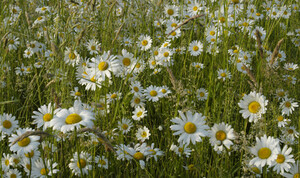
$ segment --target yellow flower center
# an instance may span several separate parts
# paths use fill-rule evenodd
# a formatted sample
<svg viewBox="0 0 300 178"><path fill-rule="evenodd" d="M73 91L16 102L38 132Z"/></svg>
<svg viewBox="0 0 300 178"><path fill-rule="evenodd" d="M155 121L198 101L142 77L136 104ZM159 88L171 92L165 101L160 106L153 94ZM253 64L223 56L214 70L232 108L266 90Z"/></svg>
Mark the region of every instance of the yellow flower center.
<svg viewBox="0 0 300 178"><path fill-rule="evenodd" d="M21 161L19 159L15 158L14 157L13 161L16 165L17 164Z"/></svg>
<svg viewBox="0 0 300 178"><path fill-rule="evenodd" d="M157 56L158 55L158 51L154 51L154 55Z"/></svg>
<svg viewBox="0 0 300 178"><path fill-rule="evenodd" d="M164 54L164 57L168 57L169 56L169 52L164 52L163 56Z"/></svg>
<svg viewBox="0 0 300 178"><path fill-rule="evenodd" d="M201 91L199 95L201 96L199 97L204 97L205 94L202 92Z"/></svg>
<svg viewBox="0 0 300 178"><path fill-rule="evenodd" d="M273 15L277 15L277 14L274 10Z"/></svg>
<svg viewBox="0 0 300 178"><path fill-rule="evenodd" d="M32 158L34 155L34 150L30 151L32 152L27 153L23 154L28 158Z"/></svg>
<svg viewBox="0 0 300 178"><path fill-rule="evenodd" d="M46 10L46 7L42 7L41 10L44 11Z"/></svg>
<svg viewBox="0 0 300 178"><path fill-rule="evenodd" d="M7 158L5 161L5 165L8 166L9 166L9 160Z"/></svg>
<svg viewBox="0 0 300 178"><path fill-rule="evenodd" d="M31 165L29 164L27 164L25 165L28 170L31 170Z"/></svg>
<svg viewBox="0 0 300 178"><path fill-rule="evenodd" d="M69 52L69 59L74 60L76 57L75 53L71 52L70 54Z"/></svg>
<svg viewBox="0 0 300 178"><path fill-rule="evenodd" d="M261 14L260 13L256 13L256 16L260 16Z"/></svg>
<svg viewBox="0 0 300 178"><path fill-rule="evenodd" d="M140 117L143 113L144 112L141 111L137 112L137 117Z"/></svg>
<svg viewBox="0 0 300 178"><path fill-rule="evenodd" d="M199 47L198 46L194 46L193 49L193 51L198 51L199 49Z"/></svg>
<svg viewBox="0 0 300 178"><path fill-rule="evenodd" d="M221 73L221 75L220 73L221 77L226 77L227 76L226 73Z"/></svg>
<svg viewBox="0 0 300 178"><path fill-rule="evenodd" d="M236 4L239 3L239 0L232 0L232 2Z"/></svg>
<svg viewBox="0 0 300 178"><path fill-rule="evenodd" d="M285 156L281 154L278 154L276 161L276 162L280 164L284 163L285 159Z"/></svg>
<svg viewBox="0 0 300 178"><path fill-rule="evenodd" d="M291 104L288 100L286 103L285 101L285 106L289 108L291 107Z"/></svg>
<svg viewBox="0 0 300 178"><path fill-rule="evenodd" d="M143 46L146 46L148 43L148 41L146 40L144 40L141 42Z"/></svg>
<svg viewBox="0 0 300 178"><path fill-rule="evenodd" d="M98 68L100 71L105 71L109 66L107 62L103 61L99 63Z"/></svg>
<svg viewBox="0 0 300 178"><path fill-rule="evenodd" d="M224 141L226 138L227 137L225 132L221 130L219 131L217 131L215 136L217 140L222 141Z"/></svg>
<svg viewBox="0 0 300 178"><path fill-rule="evenodd" d="M283 56L279 53L278 56L280 58Z"/></svg>
<svg viewBox="0 0 300 178"><path fill-rule="evenodd" d="M145 131L143 131L141 135L141 137L145 138L146 136L147 138L147 132Z"/></svg>
<svg viewBox="0 0 300 178"><path fill-rule="evenodd" d="M156 151L153 149L149 149L150 152L152 152L152 155L156 155Z"/></svg>
<svg viewBox="0 0 300 178"><path fill-rule="evenodd" d="M37 18L38 21L42 20L44 18L40 16L40 17Z"/></svg>
<svg viewBox="0 0 300 178"><path fill-rule="evenodd" d="M281 91L280 93L279 91L277 95L280 97L282 97L286 94L285 93Z"/></svg>
<svg viewBox="0 0 300 178"><path fill-rule="evenodd" d="M12 124L9 120L5 120L3 123L3 127L6 129L7 129L11 128Z"/></svg>
<svg viewBox="0 0 300 178"><path fill-rule="evenodd" d="M195 5L193 8L193 11L197 11L198 9L197 5L196 7Z"/></svg>
<svg viewBox="0 0 300 178"><path fill-rule="evenodd" d="M74 114L70 114L69 117L68 115L65 121L66 124L74 124L80 122L82 120L81 116L75 113L72 113Z"/></svg>
<svg viewBox="0 0 300 178"><path fill-rule="evenodd" d="M261 174L261 172L259 168L255 167L254 168L253 166L252 171L257 174Z"/></svg>
<svg viewBox="0 0 300 178"><path fill-rule="evenodd" d="M293 134L294 132L294 130L293 129L289 129L288 132L289 134Z"/></svg>
<svg viewBox="0 0 300 178"><path fill-rule="evenodd" d="M150 91L150 96L154 97L157 96L157 92L155 90L151 90L153 91Z"/></svg>
<svg viewBox="0 0 300 178"><path fill-rule="evenodd" d="M29 55L32 53L29 51L28 50L26 54Z"/></svg>
<svg viewBox="0 0 300 178"><path fill-rule="evenodd" d="M161 92L165 94L167 91L164 89L162 89Z"/></svg>
<svg viewBox="0 0 300 178"><path fill-rule="evenodd" d="M75 92L76 97L77 96L81 96L81 93L79 92Z"/></svg>
<svg viewBox="0 0 300 178"><path fill-rule="evenodd" d="M141 64L139 63L137 63L136 66L136 68L140 68Z"/></svg>
<svg viewBox="0 0 300 178"><path fill-rule="evenodd" d="M284 119L284 117L282 116L278 116L277 119L279 122L283 121Z"/></svg>
<svg viewBox="0 0 300 178"><path fill-rule="evenodd" d="M143 153L139 152L136 152L133 156L136 160L140 160L144 159L144 157Z"/></svg>
<svg viewBox="0 0 300 178"><path fill-rule="evenodd" d="M177 35L176 34L176 32L174 31L170 34L173 36Z"/></svg>
<svg viewBox="0 0 300 178"><path fill-rule="evenodd" d="M42 168L40 172L41 175L47 175L47 174L49 171L49 169Z"/></svg>
<svg viewBox="0 0 300 178"><path fill-rule="evenodd" d="M112 100L113 99L117 98L117 93L116 95L115 93L111 95Z"/></svg>
<svg viewBox="0 0 300 178"><path fill-rule="evenodd" d="M256 101L251 102L248 106L249 112L256 114L258 111L259 113L260 108L261 108L260 104Z"/></svg>
<svg viewBox="0 0 300 178"><path fill-rule="evenodd" d="M140 99L139 98L135 98L134 101L137 105L138 104L140 103Z"/></svg>
<svg viewBox="0 0 300 178"><path fill-rule="evenodd" d="M172 27L176 27L178 25L176 23L172 23L171 26Z"/></svg>
<svg viewBox="0 0 300 178"><path fill-rule="evenodd" d="M168 15L173 15L174 14L174 10L172 9L168 9L167 12Z"/></svg>
<svg viewBox="0 0 300 178"><path fill-rule="evenodd" d="M135 86L134 88L133 86L134 91L137 92L139 91L139 88Z"/></svg>
<svg viewBox="0 0 300 178"><path fill-rule="evenodd" d="M96 82L95 76L94 76L90 79L92 82Z"/></svg>
<svg viewBox="0 0 300 178"><path fill-rule="evenodd" d="M215 35L215 31L210 31L210 35L213 36Z"/></svg>
<svg viewBox="0 0 300 178"><path fill-rule="evenodd" d="M131 64L131 60L128 58L124 58L123 61L122 61L124 66L129 66Z"/></svg>
<svg viewBox="0 0 300 178"><path fill-rule="evenodd" d="M225 23L226 20L225 17L220 17L219 20L221 23Z"/></svg>
<svg viewBox="0 0 300 178"><path fill-rule="evenodd" d="M27 137L22 140L18 142L18 145L21 147L25 147L30 144L31 141L30 138Z"/></svg>
<svg viewBox="0 0 300 178"><path fill-rule="evenodd" d="M264 148L259 149L258 153L258 157L262 159L266 159L270 157L271 153L272 153L270 149L266 147L262 147Z"/></svg>
<svg viewBox="0 0 300 178"><path fill-rule="evenodd" d="M153 65L156 65L156 61L152 61L151 64L151 65L155 66Z"/></svg>
<svg viewBox="0 0 300 178"><path fill-rule="evenodd" d="M105 160L99 160L99 163L102 165L106 165L106 164Z"/></svg>
<svg viewBox="0 0 300 178"><path fill-rule="evenodd" d="M77 161L77 165L80 169L80 167L83 168L87 165L85 164L87 164L85 159L80 159L80 161Z"/></svg>
<svg viewBox="0 0 300 178"><path fill-rule="evenodd" d="M250 25L246 22L245 21L242 25L245 27L248 27Z"/></svg>
<svg viewBox="0 0 300 178"><path fill-rule="evenodd" d="M123 130L127 130L128 129L128 125L127 124L123 124L122 127Z"/></svg>
<svg viewBox="0 0 300 178"><path fill-rule="evenodd" d="M239 51L238 50L234 50L233 53L238 53Z"/></svg>
<svg viewBox="0 0 300 178"><path fill-rule="evenodd" d="M195 168L194 164L190 164L189 166L188 164L188 170L192 171L196 169Z"/></svg>
<svg viewBox="0 0 300 178"><path fill-rule="evenodd" d="M300 173L295 173L297 174L294 174L293 178L300 178Z"/></svg>
<svg viewBox="0 0 300 178"><path fill-rule="evenodd" d="M52 115L50 113L46 113L43 117L43 120L46 122L50 121L52 119Z"/></svg>
<svg viewBox="0 0 300 178"><path fill-rule="evenodd" d="M184 126L184 131L189 134L191 134L195 132L196 132L197 128L195 124L191 122L187 122Z"/></svg>
<svg viewBox="0 0 300 178"><path fill-rule="evenodd" d="M91 50L96 50L96 46L92 45L94 46L91 46Z"/></svg>

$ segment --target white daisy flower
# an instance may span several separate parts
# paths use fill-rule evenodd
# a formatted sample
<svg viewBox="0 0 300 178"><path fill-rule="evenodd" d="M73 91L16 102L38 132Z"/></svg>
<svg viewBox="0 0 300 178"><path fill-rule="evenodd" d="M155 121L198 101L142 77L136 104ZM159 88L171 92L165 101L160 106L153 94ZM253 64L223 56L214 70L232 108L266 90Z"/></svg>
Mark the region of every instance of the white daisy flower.
<svg viewBox="0 0 300 178"><path fill-rule="evenodd" d="M265 134L264 136L260 138L256 137L256 144L255 146L250 148L251 153L256 156L256 157L251 160L250 161L249 165L254 165L258 167L264 167L265 165L272 166L276 160L277 156L280 151L279 142L279 140L274 138L270 136L268 138Z"/></svg>
<svg viewBox="0 0 300 178"><path fill-rule="evenodd" d="M137 43L138 45L141 49L141 50L146 51L149 49L150 49L152 42L152 40L150 36L146 35L141 35L138 39Z"/></svg>
<svg viewBox="0 0 300 178"><path fill-rule="evenodd" d="M177 125L172 125L170 126L171 130L176 131L173 135L180 135L178 142L184 142L182 143L189 145L191 141L193 145L197 142L201 142L202 141L201 137L205 137L208 136L208 132L209 126L206 125L205 118L201 113L197 113L193 114L192 113L191 111L187 111L185 116L182 111L178 111L181 117L181 118L176 117L171 120L171 122L175 123Z"/></svg>
<svg viewBox="0 0 300 178"><path fill-rule="evenodd" d="M267 109L266 106L268 104L268 100L266 100L265 96L264 96L259 93L257 93L254 91L255 92L250 92L250 94L248 95L244 95L242 100L238 103L239 106L242 110L239 111L240 114L241 112L244 119L245 119L249 118L249 122L254 122L254 123L258 121L258 119L260 119L262 114L265 114Z"/></svg>
<svg viewBox="0 0 300 178"><path fill-rule="evenodd" d="M297 69L298 69L298 65L293 63L285 63L284 65L284 69L288 70L289 71L293 71Z"/></svg>
<svg viewBox="0 0 300 178"><path fill-rule="evenodd" d="M170 18L170 17L174 18L172 17L177 17L178 16L178 12L179 8L177 6L173 5L166 5L164 9L165 15Z"/></svg>
<svg viewBox="0 0 300 178"><path fill-rule="evenodd" d="M145 125L143 128L139 128L136 134L137 140L141 140L139 141L143 142L147 139L149 139L150 135L151 135L149 130Z"/></svg>
<svg viewBox="0 0 300 178"><path fill-rule="evenodd" d="M80 100L81 95L82 96L81 92L79 92L78 87L74 87L74 91L72 91L71 90L70 95L74 97L75 100L78 99Z"/></svg>
<svg viewBox="0 0 300 178"><path fill-rule="evenodd" d="M98 54L98 50L100 47L101 43L98 43L95 39L91 39L91 40L88 41L90 42L87 42L86 46L88 49L91 55L96 54L96 55Z"/></svg>
<svg viewBox="0 0 300 178"><path fill-rule="evenodd" d="M80 58L79 54L75 51L77 50L72 50L72 49L67 47L65 52L64 55L65 55L64 60L66 64L70 64L74 67L76 65L80 62Z"/></svg>
<svg viewBox="0 0 300 178"><path fill-rule="evenodd" d="M138 161L142 169L146 168L145 167L145 161L144 161L147 156L151 154L151 152L149 152L149 147L147 147L146 143L143 143L140 147L140 145L135 146L135 148L127 147L125 147L126 150L124 151L127 151L129 155L131 155L134 159Z"/></svg>
<svg viewBox="0 0 300 178"><path fill-rule="evenodd" d="M295 108L299 106L297 102L293 102L294 100L295 99L285 97L281 103L280 102L280 107L282 110L282 114L285 115L290 116L288 115L292 114L292 110L293 112Z"/></svg>
<svg viewBox="0 0 300 178"><path fill-rule="evenodd" d="M276 96L275 97L279 99L283 99L287 97L288 95L287 91L286 91L282 89L276 89Z"/></svg>
<svg viewBox="0 0 300 178"><path fill-rule="evenodd" d="M117 145L116 148L117 160L124 160L122 161L127 160L131 160L133 158L126 150L130 149L128 148L129 147L123 144L119 144L121 145Z"/></svg>
<svg viewBox="0 0 300 178"><path fill-rule="evenodd" d="M17 169L10 169L5 173L6 177L11 178L22 178L22 176L21 172Z"/></svg>
<svg viewBox="0 0 300 178"><path fill-rule="evenodd" d="M167 34L169 39L170 38L172 40L173 40L180 37L181 36L181 32L180 28L179 28L175 30L175 27L169 27L171 28L167 28L165 32L166 36ZM169 34L171 35L168 35Z"/></svg>
<svg viewBox="0 0 300 178"><path fill-rule="evenodd" d="M278 127L286 127L291 121L291 120L286 118L282 115L281 115L277 117Z"/></svg>
<svg viewBox="0 0 300 178"><path fill-rule="evenodd" d="M131 82L130 86L131 90L131 94L132 93L135 95L141 95L143 90L144 90L143 87L142 87L140 82L138 81L133 81L135 82Z"/></svg>
<svg viewBox="0 0 300 178"><path fill-rule="evenodd" d="M155 160L156 161L157 161L157 157L159 156L163 156L164 154L165 153L158 148L155 148L154 145L154 143L152 143L151 146L150 146L148 151L152 153L150 154L149 154L146 160L148 161L149 159L153 157Z"/></svg>
<svg viewBox="0 0 300 178"><path fill-rule="evenodd" d="M10 169L10 165L11 167L13 163L12 163L10 154L3 153L3 157L1 159L1 165L2 171L6 172Z"/></svg>
<svg viewBox="0 0 300 178"><path fill-rule="evenodd" d="M50 122L55 114L57 114L60 110L60 108L56 109L53 109L56 107L51 105L53 104L49 103L48 106L44 105L39 108L38 107L38 111L33 111L34 116L33 114L32 118L34 119L33 123L36 124L37 124L37 128L39 128L43 127L44 132L49 126L50 128Z"/></svg>
<svg viewBox="0 0 300 178"><path fill-rule="evenodd" d="M193 62L192 65L195 69L199 70L204 68L204 65L201 63L197 62Z"/></svg>
<svg viewBox="0 0 300 178"><path fill-rule="evenodd" d="M109 104L113 102L121 99L121 97L122 93L116 92L111 92L106 95L108 105Z"/></svg>
<svg viewBox="0 0 300 178"><path fill-rule="evenodd" d="M282 176L284 176L286 178L299 178L300 174L300 170L299 166L300 168L299 163L300 162L298 159L298 161L292 164L290 170L289 168L289 173L283 173Z"/></svg>
<svg viewBox="0 0 300 178"><path fill-rule="evenodd" d="M73 157L68 165L72 172L73 173L78 176L88 175L89 172L92 168L91 161L92 163L92 158L90 154L86 152L81 152L78 157L78 152L75 152L73 155ZM81 170L82 172L83 175L81 175ZM79 157L79 161L78 159Z"/></svg>
<svg viewBox="0 0 300 178"><path fill-rule="evenodd" d="M142 95L134 95L132 99L131 100L131 106L135 108L140 107L142 107L142 109L145 105L145 100Z"/></svg>
<svg viewBox="0 0 300 178"><path fill-rule="evenodd" d="M128 72L130 72L131 66L132 64L133 66L136 62L136 59L135 59L133 54L129 52L125 49L122 49L122 55L120 55L118 56L119 62L122 67L123 70L128 70Z"/></svg>
<svg viewBox="0 0 300 178"><path fill-rule="evenodd" d="M231 73L226 69L222 70L224 69L219 69L218 72L218 79L222 79L224 82L227 78L230 79L231 77Z"/></svg>
<svg viewBox="0 0 300 178"><path fill-rule="evenodd" d="M280 171L281 175L282 174L285 172L289 172L289 170L291 167L291 163L295 163L295 161L292 154L291 155L292 149L293 148L288 148L287 145L285 145L282 150L278 153L276 161L274 167L273 166L273 171L276 171L278 175Z"/></svg>
<svg viewBox="0 0 300 178"><path fill-rule="evenodd" d="M161 92L163 97L167 96L168 94L172 93L166 85L165 85L161 87L160 88L160 92Z"/></svg>
<svg viewBox="0 0 300 178"><path fill-rule="evenodd" d="M105 158L105 156L99 157L101 156L96 156L95 159L95 163L96 163L98 167L108 169L108 163L109 165L108 159Z"/></svg>
<svg viewBox="0 0 300 178"><path fill-rule="evenodd" d="M192 56L196 56L200 55L203 50L203 44L199 41L194 40L194 41L191 42L189 46L189 52L190 52Z"/></svg>
<svg viewBox="0 0 300 178"><path fill-rule="evenodd" d="M147 112L144 107L138 107L133 111L133 116L131 117L135 120L139 121L146 116L147 116Z"/></svg>
<svg viewBox="0 0 300 178"><path fill-rule="evenodd" d="M177 146L173 144L171 145L170 150L175 152L177 155L181 157L181 156L186 155L184 156L188 158L191 154L192 151L189 147L188 149L188 145L184 144L181 142L179 146Z"/></svg>
<svg viewBox="0 0 300 178"><path fill-rule="evenodd" d="M197 89L196 93L198 100L202 101L207 99L208 95L208 93L206 89L202 88L198 89Z"/></svg>
<svg viewBox="0 0 300 178"><path fill-rule="evenodd" d="M226 124L223 122L219 124L214 124L214 125L209 132L210 136L210 144L215 148L213 149L219 153L223 151L224 150L224 146L228 149L230 149L230 146L233 145L232 139L233 141L235 138L234 131L231 127L231 125Z"/></svg>
<svg viewBox="0 0 300 178"><path fill-rule="evenodd" d="M36 148L27 153L23 153L25 154L23 155L22 156L23 159L27 159L33 162L37 160L39 157L40 159L40 151L38 151L38 148Z"/></svg>
<svg viewBox="0 0 300 178"><path fill-rule="evenodd" d="M94 125L93 121L95 120L94 113L88 110L84 109L82 104L81 101L77 100L74 102L74 106L68 109L61 109L53 118L50 122L50 126L53 126L53 129L56 130L66 133L75 129L80 129L80 126L84 126L90 128L92 128Z"/></svg>
<svg viewBox="0 0 300 178"><path fill-rule="evenodd" d="M25 132L30 131L34 131L33 129L29 128L20 128L16 130L16 134L11 134L13 135L9 138L10 146L10 150L17 153L19 156L23 156L24 154L29 152L37 148L40 143L38 142L40 138L40 136L32 135L25 138L12 145L12 141L13 143L17 138L25 133Z"/></svg>
<svg viewBox="0 0 300 178"><path fill-rule="evenodd" d="M34 165L32 168L32 175L30 176L37 178L46 178L53 175L54 174L56 174L59 170L54 168L58 165L58 164L54 162L54 163L48 159L42 160L44 159L40 158L34 162L35 167ZM46 165L43 164L45 163Z"/></svg>
<svg viewBox="0 0 300 178"><path fill-rule="evenodd" d="M127 134L133 126L132 122L128 119L124 118L123 117L121 123L119 120L118 123L118 127L120 131L122 131L123 134Z"/></svg>
<svg viewBox="0 0 300 178"><path fill-rule="evenodd" d="M156 102L158 101L161 96L162 98L162 93L160 92L160 88L152 85L150 86L145 89L144 89L143 93L146 99L150 101Z"/></svg>
<svg viewBox="0 0 300 178"><path fill-rule="evenodd" d="M19 127L18 123L18 119L17 121L14 115L13 117L12 114L8 114L4 113L1 115L0 116L0 131L2 134L10 136L15 129Z"/></svg>

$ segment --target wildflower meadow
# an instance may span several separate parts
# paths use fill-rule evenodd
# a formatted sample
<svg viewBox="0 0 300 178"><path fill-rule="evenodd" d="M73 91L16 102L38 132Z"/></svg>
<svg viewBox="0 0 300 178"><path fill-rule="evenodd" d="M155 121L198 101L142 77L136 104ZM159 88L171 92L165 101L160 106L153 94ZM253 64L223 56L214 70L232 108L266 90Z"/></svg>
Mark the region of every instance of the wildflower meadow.
<svg viewBox="0 0 300 178"><path fill-rule="evenodd" d="M273 177L300 178L300 173L300 114L299 110L300 92L299 86L300 32L300 12L298 0L22 0L18 1L2 0L0 6L0 178L31 177L205 177L209 178L252 177Z"/></svg>

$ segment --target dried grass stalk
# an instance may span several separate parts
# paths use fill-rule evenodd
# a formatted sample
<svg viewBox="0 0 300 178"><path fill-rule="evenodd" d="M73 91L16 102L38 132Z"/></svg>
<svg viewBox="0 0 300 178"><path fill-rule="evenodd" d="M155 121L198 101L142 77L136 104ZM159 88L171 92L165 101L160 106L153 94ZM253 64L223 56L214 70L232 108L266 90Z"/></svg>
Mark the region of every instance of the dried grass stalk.
<svg viewBox="0 0 300 178"><path fill-rule="evenodd" d="M261 37L260 33L257 29L256 32L256 34L255 32L258 47L261 59L265 58L262 56L264 56L263 51Z"/></svg>
<svg viewBox="0 0 300 178"><path fill-rule="evenodd" d="M121 30L125 23L124 21L119 28L114 39L113 38L112 45L113 45L119 34Z"/></svg>
<svg viewBox="0 0 300 178"><path fill-rule="evenodd" d="M257 82L254 75L247 66L243 64L243 66L245 69L247 73L247 74L253 83L255 88L257 87Z"/></svg>
<svg viewBox="0 0 300 178"><path fill-rule="evenodd" d="M23 134L20 136L13 142L12 143L11 145L13 145L18 142L24 139L25 138L30 136L33 135L44 136L42 135L46 136L50 136L52 137L54 136L46 132L37 130L38 131L28 131Z"/></svg>
<svg viewBox="0 0 300 178"><path fill-rule="evenodd" d="M105 147L106 150L110 150L111 151L116 152L114 148L110 142L99 130L99 128L83 128L78 131L80 133L87 132L91 132L98 136L101 140L101 142Z"/></svg>
<svg viewBox="0 0 300 178"><path fill-rule="evenodd" d="M205 16L205 14L199 14L197 15L196 15L186 20L182 23L179 25L168 34L167 34L166 38L167 37L170 35L179 28L190 21L199 17Z"/></svg>
<svg viewBox="0 0 300 178"><path fill-rule="evenodd" d="M29 19L29 15L28 15L27 11L25 11L25 15L28 26L29 30L31 27L31 23Z"/></svg>
<svg viewBox="0 0 300 178"><path fill-rule="evenodd" d="M284 39L283 38L279 41L278 42L272 54L272 56L270 62L269 63L271 67L275 62L276 62L280 47Z"/></svg>

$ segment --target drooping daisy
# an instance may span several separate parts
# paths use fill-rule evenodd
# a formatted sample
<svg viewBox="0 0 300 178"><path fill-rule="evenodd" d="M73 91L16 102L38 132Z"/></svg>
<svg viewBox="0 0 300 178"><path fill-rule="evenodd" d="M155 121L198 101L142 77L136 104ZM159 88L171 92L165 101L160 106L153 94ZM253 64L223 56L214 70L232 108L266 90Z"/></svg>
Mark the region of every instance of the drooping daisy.
<svg viewBox="0 0 300 178"><path fill-rule="evenodd" d="M109 93L106 95L107 101L108 104L116 101L121 99L121 97L122 93L118 92L113 92Z"/></svg>
<svg viewBox="0 0 300 178"><path fill-rule="evenodd" d="M34 162L35 167L34 165L32 168L32 176L37 178L41 177L46 178L55 174L60 170L56 169L55 169L58 164L54 162L55 163L51 163L49 159L45 159L43 162L42 158L40 158ZM44 164L45 162L45 166Z"/></svg>
<svg viewBox="0 0 300 178"><path fill-rule="evenodd" d="M297 102L294 102L294 99L285 97L281 103L280 102L280 107L282 110L282 114L285 115L290 116L288 115L292 114L292 111L294 111L294 108L299 106Z"/></svg>
<svg viewBox="0 0 300 178"><path fill-rule="evenodd" d="M285 138L290 141L292 142L289 144L293 144L294 141L298 139L296 138L299 138L299 133L294 126L290 126L288 127L283 129L283 133Z"/></svg>
<svg viewBox="0 0 300 178"><path fill-rule="evenodd" d="M116 148L117 160L124 160L122 161L127 160L131 160L133 157L130 155L129 154L126 150L130 149L128 148L130 147L123 144L119 144L121 145L117 145Z"/></svg>
<svg viewBox="0 0 300 178"><path fill-rule="evenodd" d="M145 160L147 156L151 154L151 152L149 152L149 147L147 147L146 143L143 143L140 147L140 145L135 146L135 148L127 147L125 147L126 150L124 151L128 152L128 154L132 156L134 159L138 161L142 169L146 168L145 167L145 163L144 159Z"/></svg>
<svg viewBox="0 0 300 178"><path fill-rule="evenodd" d="M175 152L177 155L181 157L181 156L186 155L184 156L188 158L191 154L192 150L189 148L187 144L183 144L182 141L179 146L177 146L173 144L171 145L170 150Z"/></svg>
<svg viewBox="0 0 300 178"><path fill-rule="evenodd" d="M239 111L240 114L241 112L244 119L245 119L249 118L249 122L256 122L260 119L262 114L265 114L266 110L267 110L266 105L268 104L268 100L266 100L265 96L264 96L259 93L257 93L254 91L255 92L250 92L250 94L246 95L244 95L242 100L238 103L239 106L242 110Z"/></svg>
<svg viewBox="0 0 300 178"><path fill-rule="evenodd" d="M285 99L283 98L287 97L288 94L287 91L286 91L282 89L277 89L276 92L276 96L275 97L279 99Z"/></svg>
<svg viewBox="0 0 300 178"><path fill-rule="evenodd" d="M11 114L2 113L4 114L0 115L0 132L3 134L10 136L15 129L19 127L18 124L18 120L16 120L15 116L11 116L13 115Z"/></svg>
<svg viewBox="0 0 300 178"><path fill-rule="evenodd" d="M153 142L149 148L149 152L151 152L151 154L149 154L146 160L148 160L153 157L155 160L156 161L157 161L157 157L159 156L163 156L164 154L165 153L158 148L156 148L155 149L154 144Z"/></svg>
<svg viewBox="0 0 300 178"><path fill-rule="evenodd" d="M108 169L108 163L109 165L108 159L105 158L105 156L101 156L100 158L100 156L96 156L95 159L95 163L96 163L98 167Z"/></svg>
<svg viewBox="0 0 300 178"><path fill-rule="evenodd" d="M222 70L224 69L219 69L218 72L218 79L222 79L224 82L227 78L230 79L231 77L231 73L226 69Z"/></svg>
<svg viewBox="0 0 300 178"><path fill-rule="evenodd" d="M249 164L252 165L254 165L258 167L264 167L265 165L272 166L276 160L277 156L280 151L279 142L279 140L274 138L270 136L268 138L265 134L264 136L260 138L256 137L256 144L255 146L250 148L251 153L256 156L255 158L251 159Z"/></svg>
<svg viewBox="0 0 300 178"><path fill-rule="evenodd" d="M82 126L87 126L85 127L92 128L94 125L93 120L95 120L94 113L88 110L84 109L82 104L81 101L77 100L74 102L74 106L68 109L61 109L53 118L50 122L50 126L53 126L53 129L56 130L60 131L64 133L71 131L73 131L75 128L78 129Z"/></svg>
<svg viewBox="0 0 300 178"><path fill-rule="evenodd" d="M138 39L137 43L138 45L141 49L141 50L146 51L149 49L150 49L152 42L152 40L150 36L146 35L141 35Z"/></svg>
<svg viewBox="0 0 300 178"><path fill-rule="evenodd" d="M32 118L34 119L33 123L36 124L37 124L37 128L39 128L43 127L43 130L46 130L49 126L50 128L50 122L55 114L59 112L57 111L60 111L59 107L58 109L54 109L55 105L54 107L50 102L48 105L49 106L44 105L39 108L38 107L38 111L33 111L34 116L33 114Z"/></svg>
<svg viewBox="0 0 300 178"><path fill-rule="evenodd" d="M204 65L201 63L197 62L193 62L192 65L195 69L199 70L204 68Z"/></svg>
<svg viewBox="0 0 300 178"><path fill-rule="evenodd" d="M286 178L299 178L300 174L299 161L300 163L299 159L298 161L292 164L290 169L289 172L290 173L283 173L282 176L284 176Z"/></svg>
<svg viewBox="0 0 300 178"><path fill-rule="evenodd" d="M192 56L196 56L200 55L203 50L203 44L199 41L194 40L194 41L191 42L189 46L189 52L190 52Z"/></svg>
<svg viewBox="0 0 300 178"><path fill-rule="evenodd" d="M33 135L26 137L20 141L12 145L12 144L17 138L25 133L25 132L30 131L34 131L33 129L29 128L20 128L16 130L16 134L11 134L13 135L9 138L10 146L10 150L17 153L19 156L23 156L24 154L29 152L37 148L40 143L38 141L40 138L40 136Z"/></svg>
<svg viewBox="0 0 300 178"><path fill-rule="evenodd" d="M71 161L68 166L74 174L79 176L88 175L89 171L90 170L92 169L92 165L91 164L92 158L90 154L86 152L81 152L78 156L78 152L75 152L73 155L73 159L72 157ZM81 175L81 170L82 172L83 175Z"/></svg>
<svg viewBox="0 0 300 178"><path fill-rule="evenodd" d="M143 128L139 128L136 134L137 140L141 140L139 141L143 142L147 139L149 139L150 135L151 135L149 130L145 125Z"/></svg>
<svg viewBox="0 0 300 178"><path fill-rule="evenodd" d="M123 134L127 134L130 130L133 125L131 121L129 119L123 118L122 119L121 123L119 120L118 123L118 127L120 131L122 131Z"/></svg>
<svg viewBox="0 0 300 178"><path fill-rule="evenodd" d="M196 93L198 100L202 101L207 99L208 95L208 93L206 89L202 88L198 89L197 89Z"/></svg>
<svg viewBox="0 0 300 178"><path fill-rule="evenodd" d="M295 161L292 154L291 155L292 149L293 148L288 148L287 145L285 145L282 150L278 153L276 161L274 167L273 166L273 171L276 171L278 175L280 171L281 175L282 174L285 172L289 172L289 170L291 167L291 163L295 163Z"/></svg>
<svg viewBox="0 0 300 178"><path fill-rule="evenodd" d="M72 91L71 90L70 95L74 97L75 101L77 99L81 99L79 98L83 95L81 94L83 93L79 92L78 87L74 87L74 91Z"/></svg>
<svg viewBox="0 0 300 178"><path fill-rule="evenodd" d="M70 64L74 67L76 65L80 62L80 58L79 54L75 51L77 50L72 50L72 49L67 47L65 52L64 55L65 55L64 60L66 64Z"/></svg>
<svg viewBox="0 0 300 178"><path fill-rule="evenodd" d="M152 85L150 86L145 89L144 90L143 92L146 99L148 99L150 101L156 102L158 101L161 96L162 98L162 93L160 91L159 87L157 87Z"/></svg>
<svg viewBox="0 0 300 178"><path fill-rule="evenodd" d="M291 122L291 120L286 118L282 115L281 115L277 117L278 127L285 127L287 125Z"/></svg>
<svg viewBox="0 0 300 178"><path fill-rule="evenodd" d="M144 107L138 107L133 111L133 116L131 117L135 120L139 121L146 116L147 116L147 112Z"/></svg>
<svg viewBox="0 0 300 178"><path fill-rule="evenodd" d="M298 65L293 63L285 63L284 65L284 69L288 70L289 71L293 71L297 69L298 69Z"/></svg>
<svg viewBox="0 0 300 178"><path fill-rule="evenodd" d="M209 126L206 125L205 118L201 113L197 113L193 114L192 113L191 111L187 111L185 116L183 112L179 111L178 111L181 117L181 118L176 117L170 121L176 124L170 126L171 130L176 131L173 135L180 135L178 142L184 142L182 143L189 145L191 141L193 145L197 142L201 142L202 141L201 137L205 137L208 136L208 132Z"/></svg>
<svg viewBox="0 0 300 178"><path fill-rule="evenodd" d="M214 124L214 125L209 132L210 136L210 144L215 148L213 149L219 153L223 151L224 150L224 146L228 149L230 149L230 146L234 144L233 143L232 140L235 139L235 136L231 127L231 125L226 124L223 122L219 124Z"/></svg>

